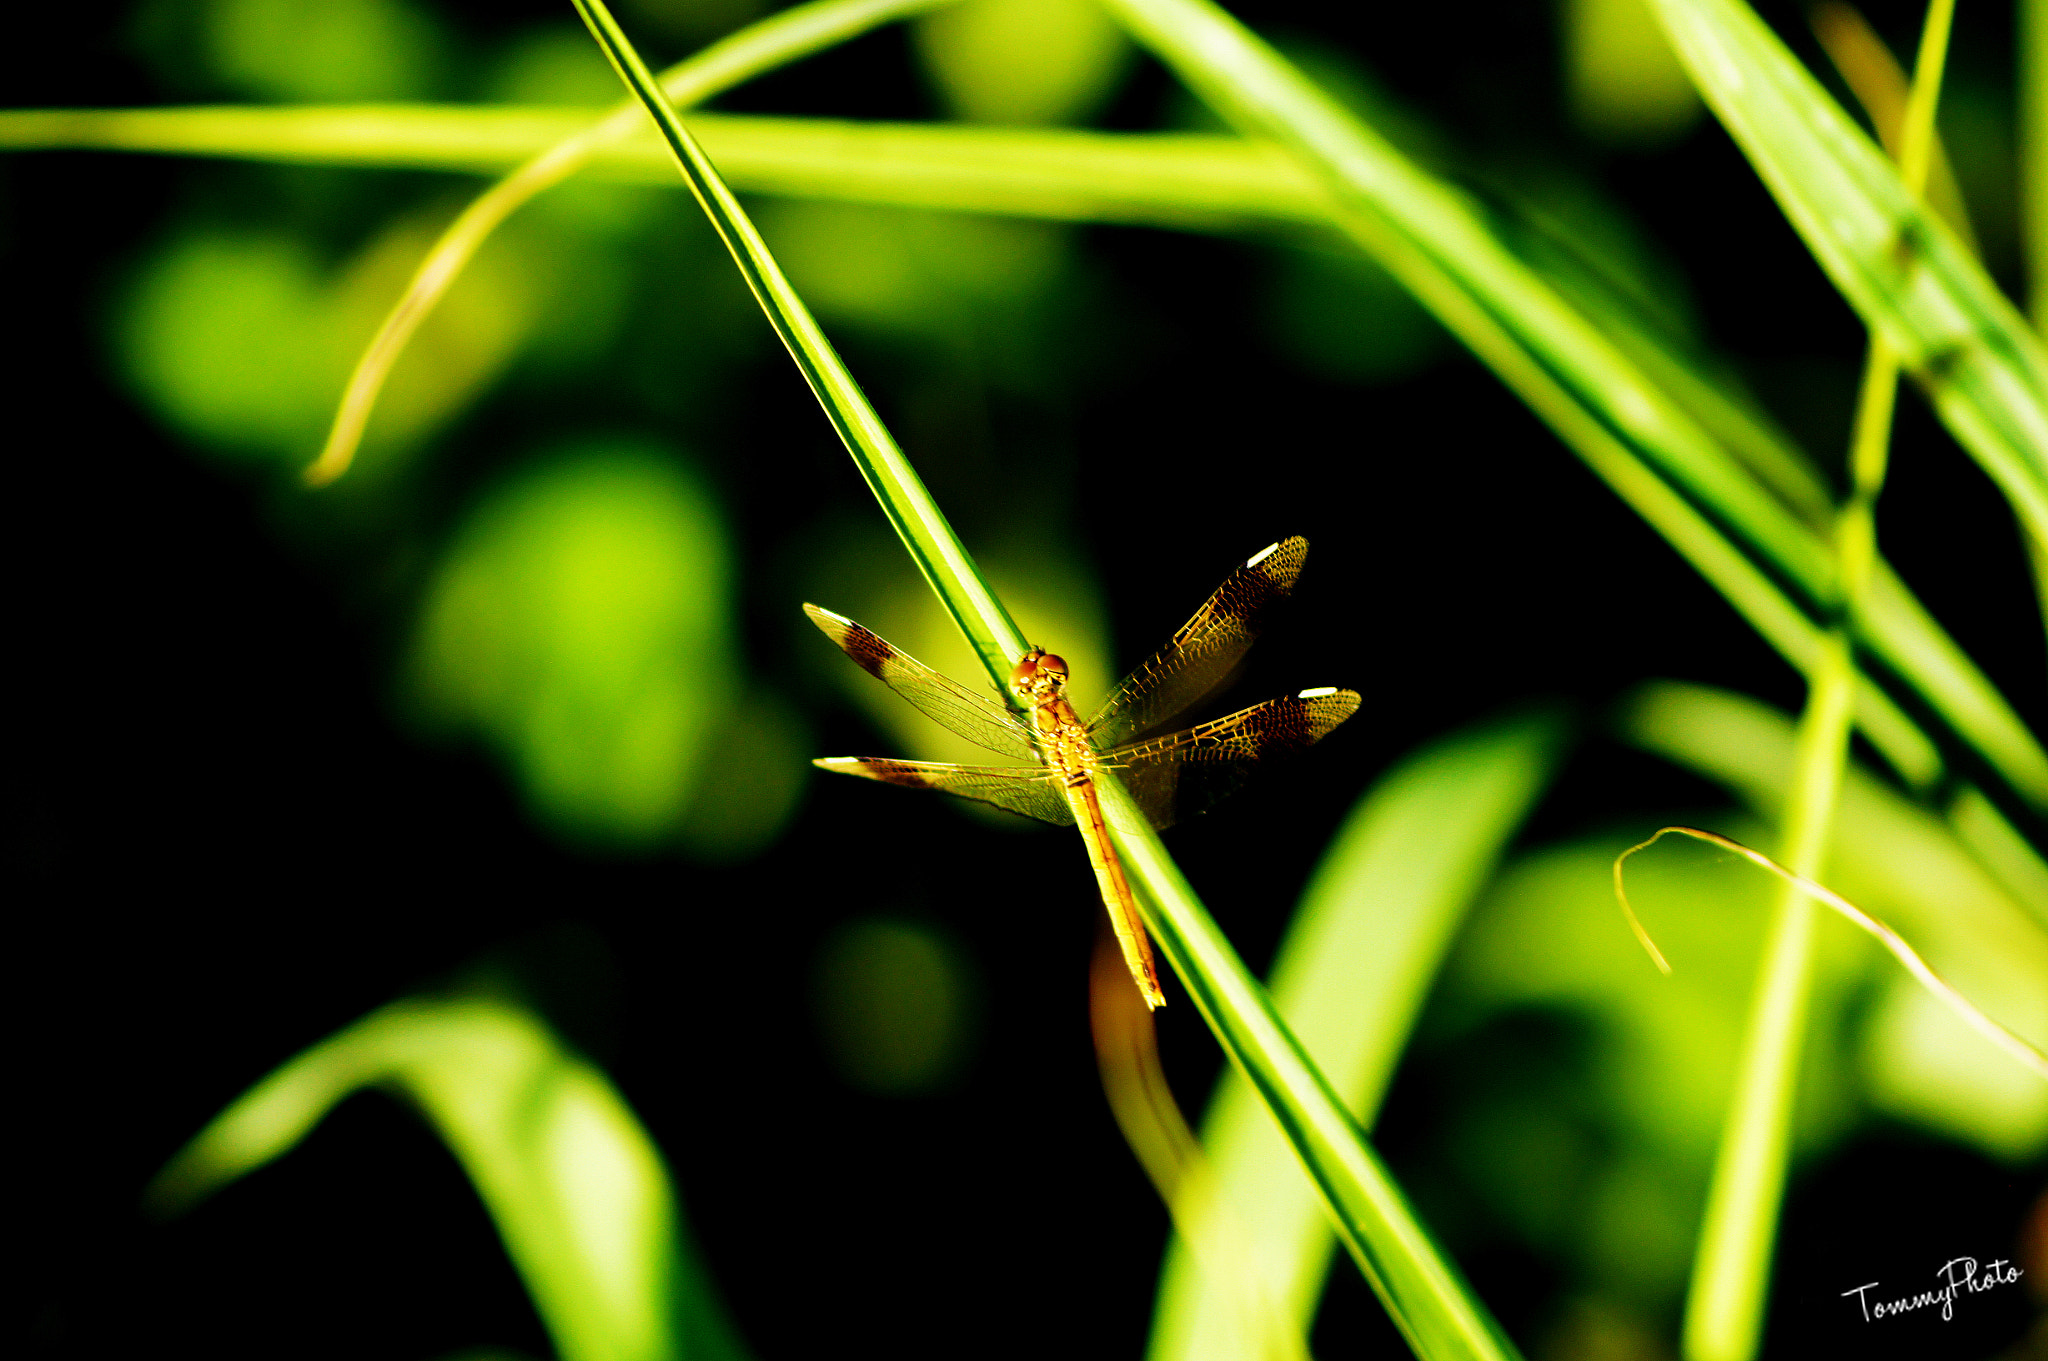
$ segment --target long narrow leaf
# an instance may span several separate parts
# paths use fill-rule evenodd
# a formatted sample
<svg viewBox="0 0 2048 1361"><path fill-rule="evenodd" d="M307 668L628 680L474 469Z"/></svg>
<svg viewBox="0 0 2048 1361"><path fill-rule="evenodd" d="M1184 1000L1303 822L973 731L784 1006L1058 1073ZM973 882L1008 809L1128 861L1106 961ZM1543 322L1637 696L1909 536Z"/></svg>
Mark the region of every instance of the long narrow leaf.
<svg viewBox="0 0 2048 1361"><path fill-rule="evenodd" d="M150 1197L161 1210L178 1211L289 1151L341 1100L367 1086L388 1086L418 1105L473 1181L563 1361L673 1361L694 1356L739 1356L682 1246L679 1208L659 1154L623 1100L600 1072L572 1053L532 1015L503 1001L468 998L408 1001L389 1006L294 1058L223 1112L160 1174Z"/></svg>
<svg viewBox="0 0 2048 1361"><path fill-rule="evenodd" d="M1304 893L1275 958L1271 986L1275 1003L1361 1124L1370 1125L1439 963L1468 907L1554 771L1563 745L1560 723L1548 716L1524 716L1456 733L1409 757L1381 777L1341 827ZM1174 1239L1163 1273L1149 1352L1154 1361L1232 1361L1257 1354L1259 1340L1273 1332L1305 1338L1322 1290L1335 1240L1317 1197L1256 1094L1234 1073L1225 1074L1203 1124L1203 1144L1219 1210L1238 1250L1232 1265L1255 1276L1250 1291L1215 1280L1184 1238ZM1278 1317L1248 1321L1234 1304L1247 1296L1268 1305Z"/></svg>
<svg viewBox="0 0 2048 1361"><path fill-rule="evenodd" d="M1900 365L1897 351L1881 333L1871 333L1850 445L1850 487L1832 527L1842 619L1829 626L1800 721L1798 756L1778 841L1786 872L1773 914L1710 1186L1685 1314L1684 1351L1692 1361L1748 1361L1760 1340L1801 1075L1816 946L1816 897L1840 909L1835 899L1802 891L1822 869L1848 756L1855 672L1847 621L1861 612L1875 560L1876 507L1887 473ZM1924 188L1935 148L1934 122L1954 12L1954 0L1932 0L1928 8L1913 80L1895 129L1902 180L1909 195ZM1621 861L1616 861L1616 891L1621 892ZM1898 947L1888 928L1879 933Z"/></svg>
<svg viewBox="0 0 2048 1361"><path fill-rule="evenodd" d="M1819 611L1832 596L1832 565L1825 543L1743 471L1681 404L1672 400L1613 343L1501 243L1461 195L1410 161L1209 0L1107 0L1137 36L1242 132L1278 142L1316 176L1332 198L1332 216L1557 431L1561 438L1667 537L1782 651L1789 637L1788 612ZM1988 684L1957 693L1928 665L1923 638L1906 635L1897 619L1872 612L1856 619L1863 639L1888 667L1904 676L2036 808L2048 809L2048 756ZM1797 592L1790 598L1744 558L1753 554ZM1711 511L1711 520L1673 504L1678 494Z"/></svg>
<svg viewBox="0 0 2048 1361"><path fill-rule="evenodd" d="M1147 926L1240 1075L1262 1100L1316 1187L1340 1238L1410 1346L1426 1361L1513 1357L1516 1352L1441 1249L1435 1244L1342 1101L1275 1009L1265 989L1250 975L1122 786L1108 778L1099 788L1114 840L1138 889Z"/></svg>
<svg viewBox="0 0 2048 1361"><path fill-rule="evenodd" d="M1324 1195L1343 1236L1404 1334L1429 1361L1506 1358L1513 1350L1428 1235L1318 1070L1309 1061L1112 773L1101 772L1098 789L1150 930L1231 1059L1266 1098ZM691 186L905 542L1001 689L1023 643L907 464L710 162L656 88L647 70L600 0L574 1L620 75L657 121ZM927 540L953 551L928 552Z"/></svg>
<svg viewBox="0 0 2048 1361"><path fill-rule="evenodd" d="M688 125L735 190L926 208L1211 230L1261 224L1323 226L1327 203L1313 181L1278 151L1230 135L1104 132L742 116L692 112ZM0 110L0 150L90 149L492 174L509 170L589 130L594 112L543 106L368 105L343 106ZM585 173L627 182L678 185L673 154L651 127L591 145L584 156Z"/></svg>
<svg viewBox="0 0 2048 1361"><path fill-rule="evenodd" d="M1657 11L1700 90L1751 162L1821 266L1874 333L1882 335L1928 392L1947 427L1999 485L2037 537L2048 538L2048 353L1953 232L1910 193L1893 165L1749 7L1738 0L1656 0Z"/></svg>
<svg viewBox="0 0 2048 1361"><path fill-rule="evenodd" d="M326 485L349 468L385 381L418 328L488 238L523 204L577 172L593 153L639 125L630 99L601 119L541 151L464 208L430 248L361 356L345 387L325 445L304 474L309 485ZM813 0L794 6L721 39L664 73L661 88L666 100L687 105L710 97L765 71L849 39L870 28L952 0Z"/></svg>
<svg viewBox="0 0 2048 1361"><path fill-rule="evenodd" d="M1264 223L1326 224L1330 204L1310 176L1273 150L1234 138L750 119L692 115L712 152L741 188L914 206L1213 229ZM1609 399L1654 404L1672 427L1690 431L1699 460L1718 465L1716 476L1693 482L1677 478L1545 367L1515 338L1514 313L1480 270L1470 275L1471 294L1437 289L1437 308L1607 483L1674 545L1789 662L1808 672L1819 647L1810 607L1825 583L1816 577L1796 598L1780 583L1791 562L1824 563L1825 549L1805 521L1815 515L1813 475L1759 418L1626 317L1594 311L1591 319L1625 364ZM0 142L20 146L100 146L348 163L494 169L582 119L556 110L375 109L48 111L0 114ZM2037 808L2048 807L2048 759L2012 709L1882 562L1858 625L1861 640L1909 694ZM1860 682L1857 721L1909 783L1923 788L1938 779L1942 763L1927 739L1880 688ZM1797 550L1789 559L1755 559L1723 526L1780 497L1798 513L1774 516ZM646 138L596 152L596 167L637 179L674 164L663 144ZM1743 489L1731 504L1713 498L1730 486ZM1543 284L1522 276L1519 297Z"/></svg>
<svg viewBox="0 0 2048 1361"><path fill-rule="evenodd" d="M1028 649L1010 616L987 585L902 452L800 297L793 290L761 237L601 0L574 0L577 8L622 80L654 120L690 188L728 248L749 287L834 426L919 569L972 644L1000 693L1006 694L1010 667Z"/></svg>

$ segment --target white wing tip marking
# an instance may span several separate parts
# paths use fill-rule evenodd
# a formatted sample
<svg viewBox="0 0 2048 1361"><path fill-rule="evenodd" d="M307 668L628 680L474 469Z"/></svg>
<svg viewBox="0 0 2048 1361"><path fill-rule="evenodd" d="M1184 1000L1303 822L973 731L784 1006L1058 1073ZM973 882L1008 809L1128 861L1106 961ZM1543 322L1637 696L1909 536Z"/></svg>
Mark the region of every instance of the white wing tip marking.
<svg viewBox="0 0 2048 1361"><path fill-rule="evenodd" d="M857 767L861 762L861 758L849 757L838 757L836 758L814 758L812 764L816 767L830 771L842 770L851 767Z"/></svg>
<svg viewBox="0 0 2048 1361"><path fill-rule="evenodd" d="M1248 559L1245 564L1246 569L1255 567L1276 552L1281 547L1281 542L1276 541Z"/></svg>
<svg viewBox="0 0 2048 1361"><path fill-rule="evenodd" d="M1340 692L1337 687L1318 687L1300 691L1297 697L1301 699L1314 699L1336 695Z"/></svg>
<svg viewBox="0 0 2048 1361"><path fill-rule="evenodd" d="M805 613L815 621L829 621L842 625L853 625L854 621L846 617L825 609L812 603L806 602L802 607Z"/></svg>

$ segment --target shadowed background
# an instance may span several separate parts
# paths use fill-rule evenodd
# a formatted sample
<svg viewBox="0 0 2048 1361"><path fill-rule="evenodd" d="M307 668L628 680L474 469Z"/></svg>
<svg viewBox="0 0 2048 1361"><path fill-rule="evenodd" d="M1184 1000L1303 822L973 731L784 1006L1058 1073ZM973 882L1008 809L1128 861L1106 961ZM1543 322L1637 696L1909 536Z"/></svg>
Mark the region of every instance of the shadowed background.
<svg viewBox="0 0 2048 1361"><path fill-rule="evenodd" d="M549 1344L462 1172L411 1112L378 1094L349 1099L293 1154L169 1224L141 1215L143 1185L217 1111L278 1063L399 996L469 980L521 995L615 1079L668 1158L698 1248L747 1346L766 1358L861 1342L901 1355L1138 1350L1146 1337L1167 1218L1104 1108L1086 1025L1087 957L1098 907L1074 840L892 791L810 778L813 754L958 756L802 621L800 600L845 612L959 677L971 672L694 205L670 189L574 184L519 216L458 288L394 383L356 474L328 492L297 487L355 352L424 246L477 182L424 174L44 154L0 160L0 230L18 338L7 366L17 690L7 827L32 1245L18 1316L51 1356L195 1343L222 1355L548 1353ZM1532 1356L1659 1356L1679 1302L1706 1167L1648 1145L1601 1048L1654 1005L1573 982L1562 924L1622 936L1596 880L1635 831L1674 818L1769 838L1721 789L1612 736L1614 704L1654 677L1727 688L1792 712L1804 687L1708 588L1377 269L1321 240L1097 228L758 199L761 229L1030 635L1070 657L1084 698L1163 640L1236 560L1289 532L1315 545L1295 603L1259 647L1233 700L1326 683L1363 691L1367 708L1315 753L1167 842L1250 964L1261 970L1323 845L1375 776L1418 744L1517 706L1554 705L1577 739L1439 989L1388 1099L1376 1142L1504 1323ZM1826 468L1839 468L1864 334L1731 146L1610 0L1333 14L1313 5L1235 10L1509 219L1633 291L1669 333L1714 350ZM618 91L565 6L338 0L303 16L268 0L166 0L21 16L0 66L8 106L419 100L607 103ZM2013 1255L2044 1176L2039 1115L1911 1118L1850 1061L1825 1063L1781 1243L1772 1343L1789 1356L1820 1341L1927 1356L1927 1333L1845 1333L1836 1292L1962 1253ZM958 13L863 39L726 96L720 110L1206 128L1196 104L1086 12L1039 26L1043 78L999 16L963 27ZM2041 723L2042 630L2006 507L1909 394L1879 531L1892 561L2031 723ZM1992 273L2019 292L2009 6L1963 6L1942 125ZM1319 1354L1396 1354L1400 1345L1350 1264L1339 1262L1312 1341ZM640 3L620 15L663 62L756 15L746 0ZM1183 1107L1199 1112L1218 1058L1173 985L1160 1042ZM1977 1357L2014 1344L2037 1306L2022 1283L1935 1335ZM1875 971L1842 965L1844 1036L1876 1005ZM1896 51L1911 51L1918 9L1868 10ZM1796 9L1764 6L1789 42L1825 69ZM1735 884L1702 911L1748 902L1752 951L1764 892ZM1714 974L1739 1018L1749 965Z"/></svg>

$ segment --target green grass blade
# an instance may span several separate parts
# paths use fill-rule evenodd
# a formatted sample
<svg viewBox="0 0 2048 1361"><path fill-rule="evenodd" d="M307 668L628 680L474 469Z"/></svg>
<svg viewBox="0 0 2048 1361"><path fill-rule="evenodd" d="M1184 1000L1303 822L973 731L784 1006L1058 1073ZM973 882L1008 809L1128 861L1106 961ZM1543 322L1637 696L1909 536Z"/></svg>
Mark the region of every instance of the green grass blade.
<svg viewBox="0 0 2048 1361"><path fill-rule="evenodd" d="M1283 154L1234 136L852 121L692 113L689 125L730 186L739 191L1064 220L1227 230L1259 225L1322 226L1328 216L1317 186ZM597 112L541 106L372 105L342 106L0 110L0 150L82 149L222 157L263 161L496 174L590 131ZM619 181L677 186L673 154L652 128L642 126L586 150L582 173Z"/></svg>
<svg viewBox="0 0 2048 1361"><path fill-rule="evenodd" d="M1736 140L1834 285L1923 385L1948 428L2006 494L2034 535L2048 538L2048 355L2021 317L1949 228L1920 204L1897 170L1749 7L1733 0L1655 0L1668 32L1707 101Z"/></svg>
<svg viewBox="0 0 2048 1361"><path fill-rule="evenodd" d="M1274 1002L1360 1123L1370 1125L1422 1002L1465 911L1553 774L1563 748L1563 724L1548 715L1518 717L1462 731L1411 755L1380 778L1339 830L1304 893L1277 954L1270 985ZM1231 1361L1256 1354L1261 1325L1305 1337L1322 1291L1335 1241L1326 1214L1261 1102L1234 1072L1226 1072L1204 1122L1202 1147L1240 1249L1239 1266L1256 1274L1255 1297L1272 1302L1280 1318L1244 1321L1231 1306L1236 1297L1209 1279L1184 1239L1171 1244L1155 1309L1150 1354L1154 1361Z"/></svg>
<svg viewBox="0 0 2048 1361"><path fill-rule="evenodd" d="M2029 312L2038 333L2048 334L2048 0L2019 0L2019 169L2023 246L2026 261ZM2044 592L2043 606L2048 609L2048 592Z"/></svg>
<svg viewBox="0 0 2048 1361"><path fill-rule="evenodd" d="M329 484L348 470L388 376L418 328L488 238L519 207L576 172L593 153L640 125L630 99L599 121L546 148L467 206L433 244L360 358L345 387L327 441L304 475L310 486ZM667 100L689 105L768 70L846 40L874 26L951 0L815 0L772 16L714 43L664 74L661 87Z"/></svg>
<svg viewBox="0 0 2048 1361"><path fill-rule="evenodd" d="M899 447L774 259L767 246L601 0L573 0L622 80L653 118L691 190L727 246L748 285L828 416L918 567L972 644L999 692L1006 696L1010 669L1027 648L1012 619L981 576Z"/></svg>
<svg viewBox="0 0 2048 1361"><path fill-rule="evenodd" d="M1543 297L1518 261L1508 263L1517 288L1502 294L1475 271L1470 293L1437 291L1438 310L1618 493L1674 545L1790 663L1807 672L1817 655L1811 602L1825 590L1825 574L1803 580L1801 599L1787 593L1776 577L1825 564L1811 469L1752 410L1626 316L1582 299L1585 321L1622 360L1611 385L1576 392L1515 338L1515 298ZM910 206L1212 229L1329 222L1328 200L1308 175L1275 150L1238 139L692 116L710 151L744 189ZM102 146L363 164L493 169L581 124L582 115L542 110L367 109L195 110L20 112L0 115L0 140L20 146ZM1859 629L1860 640L1956 737L1979 753L2029 804L2048 808L2048 758L2005 700L1881 562ZM1925 786L1940 773L1934 750L1891 700L1866 683L1860 689L1857 720L1909 782ZM1687 433L1698 461L1719 465L1714 475L1686 480L1671 474L1632 433L1602 414L1602 401L1652 405L1663 427ZM633 178L674 175L670 150L652 137L621 142L594 155L593 169ZM1726 528L1775 499L1792 508L1770 516L1797 551L1759 556Z"/></svg>
<svg viewBox="0 0 2048 1361"><path fill-rule="evenodd" d="M1513 1351L1434 1244L1324 1079L1308 1059L1111 772L1102 773L1098 789L1152 932L1222 1045L1269 1103L1323 1192L1349 1245L1405 1335L1431 1361L1508 1358ZM1000 687L1024 645L938 512L710 162L654 86L652 78L600 0L574 0L616 69L656 119L692 188L913 555Z"/></svg>
<svg viewBox="0 0 2048 1361"><path fill-rule="evenodd" d="M1242 132L1280 143L1317 177L1332 199L1332 217L1507 383L1604 479L1675 544L1797 666L1794 614L1819 614L1833 597L1831 556L1822 540L1742 469L1697 419L1656 385L1619 347L1503 245L1461 195L1413 164L1208 0L1108 0L1137 36ZM2034 807L2048 808L2048 756L1987 683L1972 685L1968 696L1941 689L1920 673L1924 638L1899 636L1895 619L1874 613L1860 620L1871 643ZM1979 712L1996 712L1996 724L1967 729L1961 722ZM1796 598L1770 582L1760 563L1794 585Z"/></svg>
<svg viewBox="0 0 2048 1361"><path fill-rule="evenodd" d="M574 1054L527 1011L494 999L411 1000L386 1007L287 1063L222 1113L166 1168L150 1190L157 1208L176 1212L289 1151L341 1100L367 1086L388 1086L416 1104L463 1166L488 1210L563 1361L670 1361L695 1355L740 1356L683 1246L676 1197L656 1148L605 1075Z"/></svg>
<svg viewBox="0 0 2048 1361"><path fill-rule="evenodd" d="M1249 973L1128 795L1112 777L1100 781L1100 793L1115 843L1135 884L1147 927L1242 1079L1246 1081L1272 1115L1319 1193L1339 1237L1410 1346L1424 1361L1475 1358L1503 1361L1518 1354L1442 1250L1435 1244L1340 1098L1277 1012L1262 985Z"/></svg>
<svg viewBox="0 0 2048 1361"><path fill-rule="evenodd" d="M1760 1342L1792 1133L1793 1111L1804 1048L1818 908L1812 898L1787 880L1778 897L1709 1192L1685 1315L1684 1345L1689 1361L1750 1361ZM1840 613L1828 629L1800 723L1797 761L1782 833L1781 859L1790 876L1810 880L1821 873L1848 754L1855 675L1848 621L1861 612L1875 561L1875 508L1886 476L1900 363L1885 335L1872 331L1850 446L1851 487L1833 528ZM1934 114L1945 64L1955 0L1932 0L1898 139L1901 175L1908 192L1916 195L1926 183L1934 145Z"/></svg>

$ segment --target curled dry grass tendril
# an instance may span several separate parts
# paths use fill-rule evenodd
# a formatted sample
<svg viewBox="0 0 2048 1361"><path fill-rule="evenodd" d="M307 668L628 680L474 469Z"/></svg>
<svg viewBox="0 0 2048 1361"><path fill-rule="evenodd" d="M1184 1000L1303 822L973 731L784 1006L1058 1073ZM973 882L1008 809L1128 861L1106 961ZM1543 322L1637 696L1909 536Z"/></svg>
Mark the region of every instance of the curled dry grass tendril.
<svg viewBox="0 0 2048 1361"><path fill-rule="evenodd" d="M1873 936L1925 987L1975 1029L2038 1074L2048 1080L2048 1056L1980 1010L1951 985L1939 976L1895 930L1823 885L1789 871L1761 853L1718 833L1676 825L1660 828L1652 836L1622 852L1613 863L1614 889L1632 932L1661 971L1669 975L1671 967L1638 918L1624 888L1624 865L1629 859L1673 833L1711 844L1749 861L1831 909Z"/></svg>

